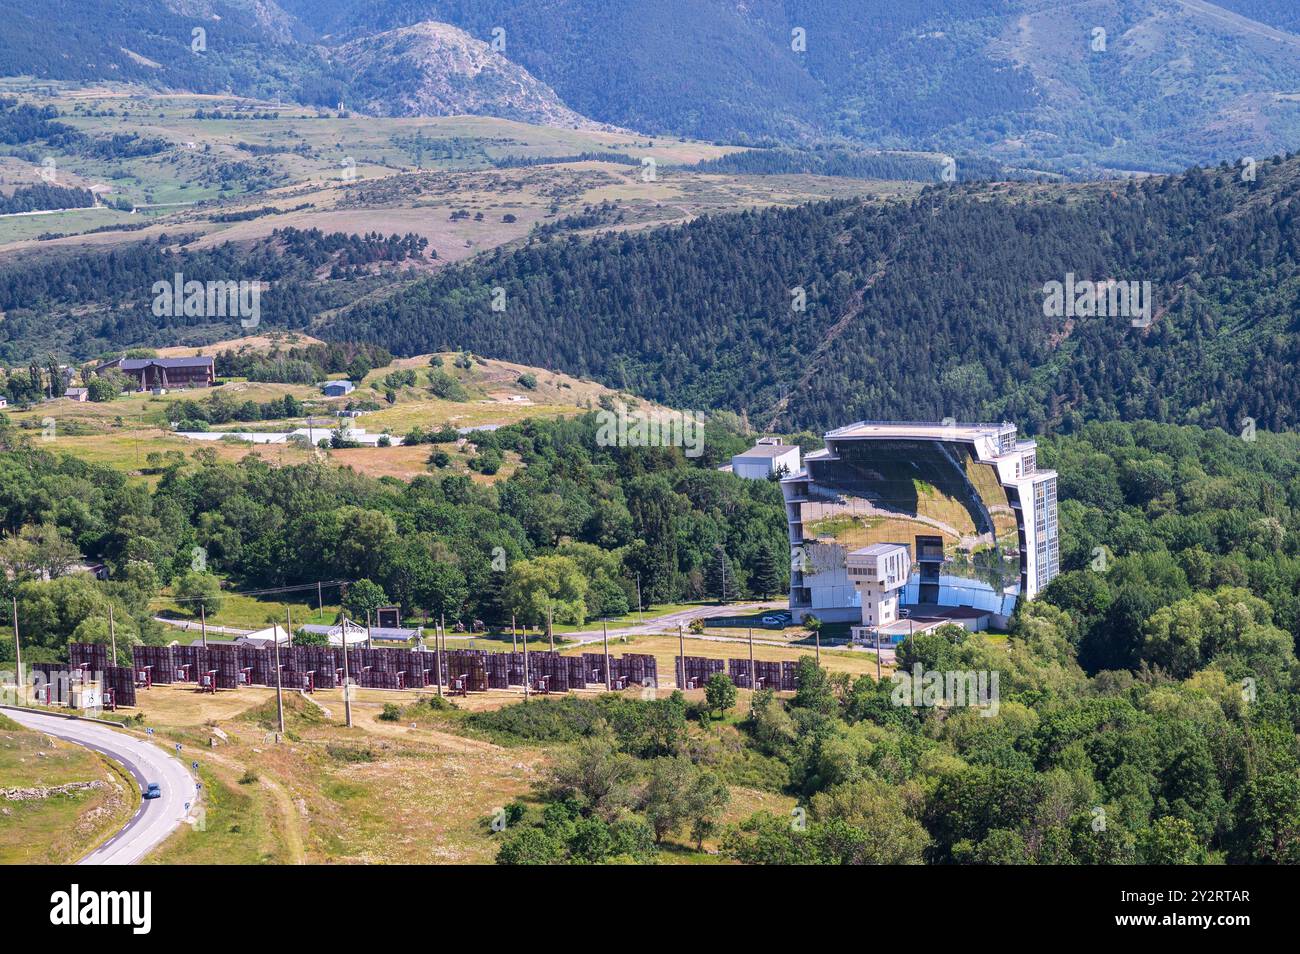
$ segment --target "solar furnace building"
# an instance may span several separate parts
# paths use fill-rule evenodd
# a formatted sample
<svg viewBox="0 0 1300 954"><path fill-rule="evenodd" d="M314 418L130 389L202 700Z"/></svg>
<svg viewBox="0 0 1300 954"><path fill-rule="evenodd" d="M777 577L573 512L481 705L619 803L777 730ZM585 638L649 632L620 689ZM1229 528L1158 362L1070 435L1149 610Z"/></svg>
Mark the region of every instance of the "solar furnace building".
<svg viewBox="0 0 1300 954"><path fill-rule="evenodd" d="M859 422L825 434L826 449L806 455L800 472L782 481L792 552L790 607L796 620L810 614L830 622L866 622L860 564L872 554L888 553L881 545L907 548L906 579L896 584L899 617L981 618L1003 627L1020 599L1033 599L1059 571L1056 472L1037 469L1035 442L1018 440L1016 425L894 422Z"/></svg>

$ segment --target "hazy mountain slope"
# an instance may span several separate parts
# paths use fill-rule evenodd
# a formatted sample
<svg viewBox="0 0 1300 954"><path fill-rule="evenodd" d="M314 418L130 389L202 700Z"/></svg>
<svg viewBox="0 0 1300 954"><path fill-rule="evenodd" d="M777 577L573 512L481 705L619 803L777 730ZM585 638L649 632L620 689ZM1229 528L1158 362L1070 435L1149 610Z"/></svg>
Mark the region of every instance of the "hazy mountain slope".
<svg viewBox="0 0 1300 954"><path fill-rule="evenodd" d="M665 0L648 4L630 0L382 0L376 2L283 0L285 7L322 32L374 31L428 18L453 23L486 40L495 26L505 29L508 53L583 115L633 128L711 138L770 137L786 141L843 135L874 146L972 153L1066 169L1106 166L1170 170L1229 157L1272 154L1300 144L1300 106L1289 95L1300 90L1300 41L1294 5L1270 0L1088 0L1064 5L1054 0L900 0L871 5L855 0ZM790 49L794 29L805 30L806 51ZM1097 48L1096 29L1105 30L1104 49Z"/></svg>
<svg viewBox="0 0 1300 954"><path fill-rule="evenodd" d="M352 41L332 51L333 58L345 68L351 102L372 115L417 116L470 114L488 115L542 125L582 128L595 125L564 105L552 90L481 41L448 24L425 22Z"/></svg>
<svg viewBox="0 0 1300 954"><path fill-rule="evenodd" d="M418 22L381 33L367 32L336 48L318 42L317 29L270 0L52 0L40 8L18 8L0 22L0 72L6 75L31 75L45 79L88 81L118 80L206 93L225 92L333 106L340 102L377 115L482 114L568 128L594 125L561 102L553 90L483 42L448 24Z"/></svg>
<svg viewBox="0 0 1300 954"><path fill-rule="evenodd" d="M318 100L317 92L328 83L328 66L312 47L299 42L309 31L268 0L178 0L171 5L154 0L44 0L39 5L9 5L0 21L0 71L7 75L31 75L45 79L90 81L119 80L204 92L233 91L249 95L277 96L327 102L334 91Z"/></svg>
<svg viewBox="0 0 1300 954"><path fill-rule="evenodd" d="M758 0L741 5L708 0L601 0L531 0L523 3L500 0L388 0L362 4L351 0L283 0L283 6L324 35L350 37L429 19L456 24L477 38L489 40L495 27L505 31L506 55L555 89L568 105L584 115L636 129L725 139L752 133L786 139L814 131L814 108L822 92L821 85L802 68L791 50L781 2Z"/></svg>
<svg viewBox="0 0 1300 954"><path fill-rule="evenodd" d="M1252 183L1228 167L1120 187L968 186L929 189L919 200L876 208L849 202L709 218L661 232L539 244L444 271L393 298L351 311L324 334L353 339L360 335L405 354L455 347L581 374L681 405L731 407L759 423L819 427L860 418L1012 418L1039 429L1087 417L1142 417L1214 424L1237 430L1249 416L1263 428L1282 429L1300 424L1300 254L1293 225L1300 208L1300 160L1261 164ZM1043 286L1073 273L1078 279L1150 282L1154 305L1150 328L1133 327L1130 317L1046 317ZM505 289L506 311L492 311L492 294ZM797 288L806 292L806 310L792 308Z"/></svg>
<svg viewBox="0 0 1300 954"><path fill-rule="evenodd" d="M6 73L70 79L126 79L179 88L299 98L313 104L364 103L381 112L476 111L567 124L577 121L567 112L632 129L709 139L807 142L846 139L875 148L924 150L989 158L1012 165L1087 172L1117 168L1173 171L1193 163L1274 154L1300 145L1300 32L1300 12L1279 0L1091 0L1065 4L1052 0L900 0L885 4L835 0L356 0L52 0L38 9L18 8L0 23L0 60ZM496 35L505 43L489 70L478 46ZM207 31L207 51L192 53L189 38L196 25ZM344 77L321 55L336 46ZM415 25L451 23L462 35Z"/></svg>
<svg viewBox="0 0 1300 954"><path fill-rule="evenodd" d="M1102 0L1066 5L1036 0L1019 4L1020 13L1006 23L988 49L1030 75L1041 102L1015 120L1014 133L989 142L991 154L1010 161L1037 155L1057 164L1074 165L1088 162L1120 168L1166 169L1201 162L1284 151L1300 143L1300 115L1295 104L1278 98L1300 89L1300 38L1248 19L1202 0Z"/></svg>
<svg viewBox="0 0 1300 954"><path fill-rule="evenodd" d="M1292 32L1300 31L1300 7L1291 0L1217 0L1214 5L1252 19L1258 22Z"/></svg>

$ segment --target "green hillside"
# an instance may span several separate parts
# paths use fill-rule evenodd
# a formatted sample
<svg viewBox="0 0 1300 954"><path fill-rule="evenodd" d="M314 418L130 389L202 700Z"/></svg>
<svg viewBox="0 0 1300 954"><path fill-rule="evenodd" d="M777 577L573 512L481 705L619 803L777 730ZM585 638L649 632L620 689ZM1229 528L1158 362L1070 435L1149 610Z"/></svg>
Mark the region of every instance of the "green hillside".
<svg viewBox="0 0 1300 954"><path fill-rule="evenodd" d="M1071 426L1086 418L1141 417L1242 429L1250 417L1258 428L1283 429L1297 424L1297 302L1300 260L1292 232L1300 159L1261 162L1252 182L1228 166L1120 185L1088 187L979 185L930 187L917 200L870 207L853 200L700 219L679 228L586 240L568 239L490 255L423 280L388 300L369 303L319 330L335 337L363 335L400 354L457 347L588 376L681 406L729 408L761 426L824 427L859 419L1013 419L1032 430ZM1151 326L1134 328L1131 317L1046 317L1044 286L1079 279L1151 283ZM491 310L492 288L505 289L506 312Z"/></svg>

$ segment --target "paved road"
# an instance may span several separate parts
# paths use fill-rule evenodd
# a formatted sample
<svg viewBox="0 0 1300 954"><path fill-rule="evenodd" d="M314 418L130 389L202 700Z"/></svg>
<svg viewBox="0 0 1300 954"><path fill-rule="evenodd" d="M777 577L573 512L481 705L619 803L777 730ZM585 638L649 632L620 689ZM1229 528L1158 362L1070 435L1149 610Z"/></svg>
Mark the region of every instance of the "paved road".
<svg viewBox="0 0 1300 954"><path fill-rule="evenodd" d="M196 802L195 782L184 765L160 746L97 723L5 708L5 715L24 726L83 746L105 755L123 765L142 787L151 782L158 782L163 793L159 799L142 800L139 809L121 830L81 860L79 864L109 865L137 863L184 822L187 814L186 803Z"/></svg>
<svg viewBox="0 0 1300 954"><path fill-rule="evenodd" d="M705 605L646 619L644 623L609 627L609 637L653 635L665 633L674 634L678 625L685 627L696 618L746 616L764 610L776 610L785 611L787 604L782 600L720 605ZM604 633L598 628L581 631L556 634L557 638L565 640L568 645L576 644L585 645L601 641ZM736 637L743 641L744 637Z"/></svg>
<svg viewBox="0 0 1300 954"><path fill-rule="evenodd" d="M201 632L203 628L202 623L157 616L154 621L176 628L188 631ZM247 635L255 631L240 628L220 626L209 623L205 626L209 634Z"/></svg>
<svg viewBox="0 0 1300 954"><path fill-rule="evenodd" d="M678 625L686 626L696 618L716 616L741 616L769 610L786 611L787 603L783 600L699 606L659 616L648 616L644 622L609 627L609 637L656 635L664 633L675 633ZM556 634L557 639L565 641L566 646L591 644L603 640L603 633L598 627L586 630ZM196 632L201 628L198 622L155 616L155 621L173 627ZM209 634L248 635L252 630L221 626L209 623L207 627ZM478 639L482 634L449 632L449 637L456 639Z"/></svg>

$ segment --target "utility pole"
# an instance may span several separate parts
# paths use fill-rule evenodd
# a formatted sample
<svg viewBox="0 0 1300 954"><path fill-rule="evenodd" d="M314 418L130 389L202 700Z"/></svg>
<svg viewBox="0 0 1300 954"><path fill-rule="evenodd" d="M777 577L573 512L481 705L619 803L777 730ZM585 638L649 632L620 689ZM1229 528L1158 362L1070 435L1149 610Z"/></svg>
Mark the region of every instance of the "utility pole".
<svg viewBox="0 0 1300 954"><path fill-rule="evenodd" d="M528 655L528 632L525 628L523 643L524 688L524 698L526 703L530 695L530 681Z"/></svg>
<svg viewBox="0 0 1300 954"><path fill-rule="evenodd" d="M610 691L611 687L610 666L610 661L607 622L602 620L603 639L604 647L604 665L605 685L606 691Z"/></svg>
<svg viewBox="0 0 1300 954"><path fill-rule="evenodd" d="M637 591L638 613L638 622L644 625L642 599L640 577L639 572L636 576Z"/></svg>
<svg viewBox="0 0 1300 954"><path fill-rule="evenodd" d="M441 633L442 651L445 659L446 653L446 633L445 612L440 612L439 619ZM448 668L448 685L450 688L450 674ZM471 642L469 645L473 645Z"/></svg>
<svg viewBox="0 0 1300 954"><path fill-rule="evenodd" d="M754 659L752 628L748 628L749 673L751 695L756 689L756 673Z"/></svg>
<svg viewBox="0 0 1300 954"><path fill-rule="evenodd" d="M450 687L450 665L448 657L449 651L447 647L447 632L445 622L445 618L440 617L441 641L445 670L447 674L448 684Z"/></svg>
<svg viewBox="0 0 1300 954"><path fill-rule="evenodd" d="M205 649L208 647L207 638L206 627L205 604L201 603L200 605L201 621L202 644Z"/></svg>
<svg viewBox="0 0 1300 954"><path fill-rule="evenodd" d="M371 610L368 608L366 612L366 620L367 618L366 626L367 648L372 650L373 648L371 629Z"/></svg>
<svg viewBox="0 0 1300 954"><path fill-rule="evenodd" d="M814 630L815 642L815 660L818 666L820 663L820 625Z"/></svg>
<svg viewBox="0 0 1300 954"><path fill-rule="evenodd" d="M116 666L117 664L114 612L111 602L109 605L109 620L111 648L111 661L110 665Z"/></svg>
<svg viewBox="0 0 1300 954"><path fill-rule="evenodd" d="M347 638L348 622L346 612L342 613L341 637L344 665L344 680L343 693L346 727L351 728L353 724L350 697L350 672L348 654L348 642Z"/></svg>
<svg viewBox="0 0 1300 954"><path fill-rule="evenodd" d="M23 705L27 704L27 692L21 660L21 653L17 605L15 596L12 602L13 624L15 644L15 652L18 681L22 689L22 695Z"/></svg>
<svg viewBox="0 0 1300 954"><path fill-rule="evenodd" d="M512 614L511 621L512 645L512 653L518 652L516 621L515 614Z"/></svg>
<svg viewBox="0 0 1300 954"><path fill-rule="evenodd" d="M547 624L547 632L549 644L549 648L551 652L555 651L553 628L553 610L548 607Z"/></svg>
<svg viewBox="0 0 1300 954"><path fill-rule="evenodd" d="M282 682L279 641L273 629L274 659L276 670L276 689L278 730L281 736L285 731L282 688ZM286 603L286 623L287 633L292 633L291 608Z"/></svg>
<svg viewBox="0 0 1300 954"><path fill-rule="evenodd" d="M686 689L685 670L686 669L684 647L684 637L682 624L678 623L679 639L679 654L680 666L678 674L678 688L684 691Z"/></svg>
<svg viewBox="0 0 1300 954"><path fill-rule="evenodd" d="M318 579L317 587L318 593L318 613L319 617L323 622L323 600L321 583Z"/></svg>
<svg viewBox="0 0 1300 954"><path fill-rule="evenodd" d="M443 698L443 674L441 628L439 624L435 621L435 676L437 687L437 691L439 698Z"/></svg>

